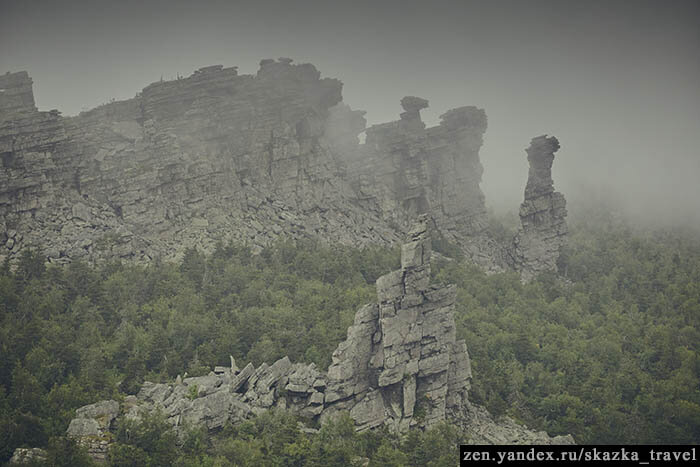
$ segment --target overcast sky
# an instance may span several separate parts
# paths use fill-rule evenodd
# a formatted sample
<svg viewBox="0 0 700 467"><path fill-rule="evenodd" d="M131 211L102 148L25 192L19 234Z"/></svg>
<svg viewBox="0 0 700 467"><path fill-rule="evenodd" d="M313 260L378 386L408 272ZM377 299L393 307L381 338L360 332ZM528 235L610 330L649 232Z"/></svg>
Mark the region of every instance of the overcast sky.
<svg viewBox="0 0 700 467"><path fill-rule="evenodd" d="M583 194L597 197L606 190L623 201L628 209L651 219L688 216L700 221L700 1L594 0L370 1L152 1L142 0L82 1L0 0L0 72L26 70L33 76L36 101L40 110L58 109L68 116L111 100L129 98L153 81L189 74L199 67L213 64L238 65L240 73L256 73L261 58L287 57L316 65L323 75L344 81L344 100L354 108L366 110L369 124L398 119L401 96L416 95L431 101L423 120L432 125L445 110L467 104L485 108L490 123L481 155L487 204L499 210L510 208L517 211L527 177L526 149L531 138L545 133L559 137L562 146L554 165L555 186L573 202Z"/></svg>

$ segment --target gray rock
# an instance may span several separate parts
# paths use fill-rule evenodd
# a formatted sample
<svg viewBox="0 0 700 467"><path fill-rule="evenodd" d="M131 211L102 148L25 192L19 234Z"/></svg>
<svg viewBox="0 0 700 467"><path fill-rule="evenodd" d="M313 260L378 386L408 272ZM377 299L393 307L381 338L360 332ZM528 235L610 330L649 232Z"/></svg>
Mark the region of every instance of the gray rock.
<svg viewBox="0 0 700 467"><path fill-rule="evenodd" d="M551 170L555 153L560 147L557 138L544 135L533 139L530 146L526 151L530 165L528 180L525 190L525 198L520 208L521 227L513 242L513 253L516 268L520 271L522 278L526 281L531 279L541 272L557 270L556 262L560 255L560 251L565 242L568 231L565 219L567 214L565 200L562 194L554 191Z"/></svg>
<svg viewBox="0 0 700 467"><path fill-rule="evenodd" d="M364 430L377 427L383 424L385 420L385 408L380 391L371 391L354 405L350 411L350 416L355 420L358 430Z"/></svg>
<svg viewBox="0 0 700 467"><path fill-rule="evenodd" d="M298 364L294 364L288 376L288 382L285 388L288 391L296 393L309 393L313 391L317 388L317 383L319 388L325 387L325 383L322 378L322 375L319 373L314 364L306 365Z"/></svg>
<svg viewBox="0 0 700 467"><path fill-rule="evenodd" d="M423 217L409 233L409 242L402 247L402 269L388 274L377 280L377 294L382 304L377 315L369 314L366 308L359 312L354 325L348 332L348 339L338 346L329 371L324 410L348 409L360 428L366 428L388 423L403 431L413 424L430 424L447 418L448 374L452 369L451 392L462 394L467 391L471 374L464 371L469 358L463 343L457 343L453 315L455 297L454 290L448 287L446 293L439 293L439 289L430 289L430 297L438 301L432 301L423 294L429 290L430 264L430 242L427 219ZM413 421L414 408L419 395L430 395L432 410L425 421Z"/></svg>
<svg viewBox="0 0 700 467"><path fill-rule="evenodd" d="M72 419L66 432L69 437L76 437L101 436L101 427L97 420L90 418L76 418Z"/></svg>
<svg viewBox="0 0 700 467"><path fill-rule="evenodd" d="M173 390L172 386L165 384L158 384L150 382L144 382L137 395L138 399L150 402L156 404L162 404L170 395ZM175 385L181 384L181 379L178 383L177 379Z"/></svg>
<svg viewBox="0 0 700 467"><path fill-rule="evenodd" d="M0 104L0 153L7 155L0 167L0 224L18 231L17 237L2 238L3 254L15 262L25 247L42 247L54 261L118 259L143 262L152 258L179 259L187 246L212 246L219 240L249 242L256 251L280 238L318 237L327 242L363 246L371 244L390 245L399 240L418 215L429 212L443 239L461 247L464 253L491 272L510 267L508 246L498 244L488 230L484 197L480 185L483 169L478 156L487 124L485 112L475 107L459 107L442 114L440 124L428 129L419 116L429 101L415 96L403 97L401 119L365 129L364 113L342 104L341 81L322 77L313 65L280 60L264 60L256 75L239 75L236 67L209 66L179 80L154 82L131 99L110 103L66 119L57 112L39 112L35 106L31 77L25 72L0 75L3 99ZM413 249L404 259L417 266L426 253ZM358 134L366 132L366 144L360 144ZM559 201L553 200L553 210L561 210Z"/></svg>
<svg viewBox="0 0 700 467"><path fill-rule="evenodd" d="M90 209L84 204L80 202L73 205L72 210L73 218L84 221L89 221L91 218Z"/></svg>
<svg viewBox="0 0 700 467"><path fill-rule="evenodd" d="M231 392L238 392L241 387L245 384L252 375L254 373L255 369L251 362L243 368L233 379L231 383L230 388Z"/></svg>
<svg viewBox="0 0 700 467"><path fill-rule="evenodd" d="M106 459L109 447L112 441L112 437L110 431L112 425L112 421L118 416L120 407L118 402L111 400L106 401L102 401L82 407L76 410L76 417L70 423L66 433L70 437L76 440L78 444L86 448L90 456L100 463Z"/></svg>
<svg viewBox="0 0 700 467"><path fill-rule="evenodd" d="M309 399L309 404L312 405L323 405L324 401L324 394L320 392L313 392Z"/></svg>
<svg viewBox="0 0 700 467"><path fill-rule="evenodd" d="M495 420L484 408L466 402L462 407L462 414L456 419L460 427L465 433L470 444L499 444L510 445L514 444L557 445L564 445L575 444L574 439L571 435L551 437L544 432L535 432L517 423L509 417L505 417Z"/></svg>
<svg viewBox="0 0 700 467"><path fill-rule="evenodd" d="M183 382L186 386L190 387L197 386L197 392L200 397L205 396L214 392L223 383L223 379L215 374L205 376L185 378Z"/></svg>
<svg viewBox="0 0 700 467"><path fill-rule="evenodd" d="M226 391L219 391L212 394L194 399L191 403L180 412L182 416L182 420L190 424L190 426L200 426L204 425L207 429L212 430L223 427L229 419L230 413L234 398L232 394Z"/></svg>
<svg viewBox="0 0 700 467"><path fill-rule="evenodd" d="M9 462L10 465L21 464L33 464L38 462L40 463L46 461L48 457L48 453L44 450L40 448L16 448L14 452L12 457Z"/></svg>
<svg viewBox="0 0 700 467"><path fill-rule="evenodd" d="M119 413L119 402L112 400L105 400L107 401L102 401L82 407L76 410L76 418L93 419L97 420L102 428L106 429L110 426L112 421L116 418Z"/></svg>

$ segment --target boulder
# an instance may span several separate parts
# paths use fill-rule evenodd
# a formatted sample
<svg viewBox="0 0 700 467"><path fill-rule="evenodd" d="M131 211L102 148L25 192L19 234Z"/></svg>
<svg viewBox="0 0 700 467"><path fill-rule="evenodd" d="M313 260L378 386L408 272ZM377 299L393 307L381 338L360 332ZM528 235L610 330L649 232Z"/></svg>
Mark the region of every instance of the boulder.
<svg viewBox="0 0 700 467"><path fill-rule="evenodd" d="M9 462L9 465L29 464L34 465L37 463L41 463L47 461L48 455L46 451L40 448L16 448Z"/></svg>

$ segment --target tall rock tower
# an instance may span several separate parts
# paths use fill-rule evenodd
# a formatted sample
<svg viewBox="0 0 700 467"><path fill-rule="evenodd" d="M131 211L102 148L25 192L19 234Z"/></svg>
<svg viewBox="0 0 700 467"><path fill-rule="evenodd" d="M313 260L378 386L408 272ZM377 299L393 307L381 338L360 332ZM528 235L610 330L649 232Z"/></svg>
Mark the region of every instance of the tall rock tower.
<svg viewBox="0 0 700 467"><path fill-rule="evenodd" d="M401 268L377 279L378 303L366 306L356 314L354 325L349 328L347 340L338 346L328 371L328 385L325 396L324 418L339 410L349 410L360 430L385 425L392 426L402 431L412 426L428 426L443 420L466 403L471 377L470 361L464 341L457 340L453 314L456 292L454 286L443 287L430 285L430 244L427 217L421 216L420 221L410 230L408 242L402 245Z"/></svg>
<svg viewBox="0 0 700 467"><path fill-rule="evenodd" d="M557 138L544 135L532 139L530 146L526 151L530 165L524 200L520 207L521 227L514 240L514 256L515 266L521 273L523 280L531 280L537 273L557 270L556 262L568 231L566 220L566 200L561 193L554 191L551 170L555 153L560 147Z"/></svg>

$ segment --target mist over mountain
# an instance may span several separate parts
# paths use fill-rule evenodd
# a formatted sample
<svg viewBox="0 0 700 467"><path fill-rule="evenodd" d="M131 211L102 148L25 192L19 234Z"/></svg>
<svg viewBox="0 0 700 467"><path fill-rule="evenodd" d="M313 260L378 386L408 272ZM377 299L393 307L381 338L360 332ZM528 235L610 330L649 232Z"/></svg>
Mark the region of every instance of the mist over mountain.
<svg viewBox="0 0 700 467"><path fill-rule="evenodd" d="M9 71L28 70L34 79L37 104L43 111L55 108L70 116L113 99L124 99L163 75L165 80L188 75L199 67L216 63L238 65L242 73L254 72L261 57L293 57L297 63L312 62L326 75L342 79L344 100L354 108L365 110L369 124L393 120L400 110L398 103L403 95L419 95L432 103L423 116L428 126L436 123L440 110L468 104L485 109L490 120L481 156L485 168L483 186L488 205L500 212L516 210L526 182L525 148L531 136L548 133L558 136L563 147L554 171L557 189L582 200L602 191L619 201L620 206L642 222L699 222L697 177L700 173L700 62L698 58L700 6L694 1L598 1L588 2L558 1L430 2L399 1L336 3L309 1L289 3L268 0L252 2L131 2L46 1L26 2L3 0L0 21L0 68Z"/></svg>
<svg viewBox="0 0 700 467"><path fill-rule="evenodd" d="M0 0L0 356L0 464L16 465L454 465L460 444L697 444L700 439L700 3L694 0L543 0L329 1Z"/></svg>

